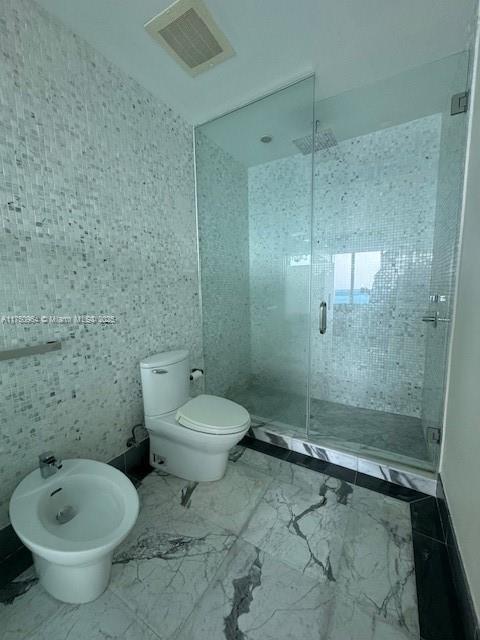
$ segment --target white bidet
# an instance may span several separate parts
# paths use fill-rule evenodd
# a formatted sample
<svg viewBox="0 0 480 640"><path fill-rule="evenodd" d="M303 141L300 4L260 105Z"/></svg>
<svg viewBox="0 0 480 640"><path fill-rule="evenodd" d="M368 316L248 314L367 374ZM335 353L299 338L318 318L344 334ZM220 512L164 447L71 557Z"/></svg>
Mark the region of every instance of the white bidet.
<svg viewBox="0 0 480 640"><path fill-rule="evenodd" d="M84 603L94 600L103 593L109 583L113 551L127 536L135 524L139 509L139 501L135 487L125 475L113 467L97 461L81 459L64 460L59 471L47 478L42 477L38 468L22 480L15 490L10 501L10 517L12 526L26 547L32 551L36 572L43 587L56 599L70 603Z"/></svg>

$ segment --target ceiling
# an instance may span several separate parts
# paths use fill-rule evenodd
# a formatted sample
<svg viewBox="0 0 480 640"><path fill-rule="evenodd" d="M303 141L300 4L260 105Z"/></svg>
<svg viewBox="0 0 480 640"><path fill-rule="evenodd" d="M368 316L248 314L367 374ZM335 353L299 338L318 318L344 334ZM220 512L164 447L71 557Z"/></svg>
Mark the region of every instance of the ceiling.
<svg viewBox="0 0 480 640"><path fill-rule="evenodd" d="M313 117L313 80L305 80L200 126L200 131L216 144L247 167L298 154L299 150L292 141L307 136L311 144L313 119L317 122L319 131L331 131L338 142L435 114L445 114L450 117L451 99L453 95L464 91L468 88L470 55L466 52L461 52L398 74L371 84L344 92L335 96L316 101ZM261 136L270 135L272 141L268 144L261 143Z"/></svg>
<svg viewBox="0 0 480 640"><path fill-rule="evenodd" d="M215 19L234 47L236 55L208 72L192 78L144 31L144 23L171 4L170 0L36 0L143 86L182 114L193 124L204 122L312 72L316 73L316 99L320 100L375 82L464 50L467 39L467 28L473 18L474 0L204 0Z"/></svg>

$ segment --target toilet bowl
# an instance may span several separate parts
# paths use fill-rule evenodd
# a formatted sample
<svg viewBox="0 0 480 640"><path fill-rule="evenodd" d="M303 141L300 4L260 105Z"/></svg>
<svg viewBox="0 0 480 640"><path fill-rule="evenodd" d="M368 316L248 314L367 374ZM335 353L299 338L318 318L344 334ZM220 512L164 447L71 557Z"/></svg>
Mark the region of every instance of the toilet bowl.
<svg viewBox="0 0 480 640"><path fill-rule="evenodd" d="M135 487L125 475L110 465L90 460L70 459L64 461L61 469L49 478L43 479L38 468L24 478L16 488L10 500L10 517L13 528L26 547L32 551L36 572L43 587L56 599L70 603L84 603L96 599L108 586L113 551L127 536L136 522L139 509L139 501Z"/></svg>
<svg viewBox="0 0 480 640"><path fill-rule="evenodd" d="M230 449L242 439L250 427L250 415L241 405L217 396L203 394L193 398L189 398L190 374L188 350L178 350L154 355L140 363L145 414L145 425L150 435L150 462L153 467L160 468L173 475L192 481L211 481L218 480L224 475Z"/></svg>

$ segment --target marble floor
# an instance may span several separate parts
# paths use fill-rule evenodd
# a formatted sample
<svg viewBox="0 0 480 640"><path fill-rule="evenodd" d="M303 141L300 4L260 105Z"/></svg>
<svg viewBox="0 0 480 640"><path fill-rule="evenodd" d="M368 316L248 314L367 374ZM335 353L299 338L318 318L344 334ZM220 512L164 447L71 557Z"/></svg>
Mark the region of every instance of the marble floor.
<svg viewBox="0 0 480 640"><path fill-rule="evenodd" d="M43 590L30 569L3 590L0 607L0 626L3 640L152 640L156 639L195 640L419 640L419 629L409 504L359 486L253 450L237 447L232 453L225 478L215 483L191 483L155 471L146 476L138 488L142 506L135 528L115 554L110 587L97 601L84 605L66 605L52 599Z"/></svg>
<svg viewBox="0 0 480 640"><path fill-rule="evenodd" d="M371 449L376 453L383 451L391 458L398 456L402 458L409 458L430 464L430 456L426 444L420 419L414 417L356 407L322 400L312 399L311 404L308 440L316 444L325 445L329 443L333 446L335 442L344 449L354 452ZM257 385L252 385L246 388L232 390L231 398L244 405L254 415L268 422L276 422L282 425L290 425L296 433L305 432L305 397Z"/></svg>

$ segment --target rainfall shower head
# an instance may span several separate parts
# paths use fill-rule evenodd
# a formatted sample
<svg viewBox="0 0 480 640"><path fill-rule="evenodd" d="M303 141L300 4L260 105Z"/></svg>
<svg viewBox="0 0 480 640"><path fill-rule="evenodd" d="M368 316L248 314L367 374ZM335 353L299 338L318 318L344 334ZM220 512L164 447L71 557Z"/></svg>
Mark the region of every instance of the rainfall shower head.
<svg viewBox="0 0 480 640"><path fill-rule="evenodd" d="M296 139L292 141L303 155L307 155L312 153L312 149L313 137L315 140L314 152L315 152L324 150L339 145L332 129L324 129L322 130L317 130L314 137L311 135Z"/></svg>

